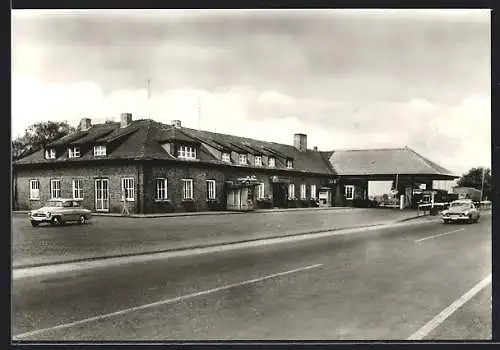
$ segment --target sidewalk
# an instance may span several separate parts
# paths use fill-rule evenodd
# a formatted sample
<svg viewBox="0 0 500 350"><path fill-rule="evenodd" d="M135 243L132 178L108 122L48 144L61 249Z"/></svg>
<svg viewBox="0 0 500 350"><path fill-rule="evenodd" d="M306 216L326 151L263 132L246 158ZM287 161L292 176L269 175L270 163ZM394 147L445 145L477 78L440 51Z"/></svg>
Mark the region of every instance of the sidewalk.
<svg viewBox="0 0 500 350"><path fill-rule="evenodd" d="M363 208L343 207L313 207L309 208L286 208L264 209L257 209L253 211L244 212L240 211L222 211L188 212L164 213L142 214L132 214L127 217L134 218L148 218L171 217L199 216L214 215L221 215L244 214L266 213L285 212L310 211L333 210L338 210L361 209ZM93 212L92 215L95 216L120 217L124 217L119 213L113 213ZM12 211L13 214L28 214L28 211Z"/></svg>

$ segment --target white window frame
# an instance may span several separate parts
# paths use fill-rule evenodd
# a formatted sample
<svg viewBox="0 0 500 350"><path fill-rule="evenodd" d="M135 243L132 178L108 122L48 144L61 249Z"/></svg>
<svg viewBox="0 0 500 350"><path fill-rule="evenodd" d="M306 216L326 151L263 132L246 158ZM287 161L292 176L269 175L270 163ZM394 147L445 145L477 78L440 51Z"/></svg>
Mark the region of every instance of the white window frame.
<svg viewBox="0 0 500 350"><path fill-rule="evenodd" d="M231 162L231 157L230 153L226 152L223 152L222 155L222 161L227 162Z"/></svg>
<svg viewBox="0 0 500 350"><path fill-rule="evenodd" d="M30 180L30 200L40 200L40 181L37 179L32 179L34 180Z"/></svg>
<svg viewBox="0 0 500 350"><path fill-rule="evenodd" d="M95 145L93 149L93 155L96 156L106 156L107 154L107 149L106 145Z"/></svg>
<svg viewBox="0 0 500 350"><path fill-rule="evenodd" d="M216 181L214 180L206 180L207 186L207 198L208 200L212 200L216 199Z"/></svg>
<svg viewBox="0 0 500 350"><path fill-rule="evenodd" d="M197 157L196 153L196 148L191 146L181 145L180 144L178 151L178 158L187 159L196 159Z"/></svg>
<svg viewBox="0 0 500 350"><path fill-rule="evenodd" d="M310 195L312 199L318 198L317 197L317 191L316 184L312 184L311 186L310 184Z"/></svg>
<svg viewBox="0 0 500 350"><path fill-rule="evenodd" d="M291 184L288 185L288 199L294 199L295 197L295 185L291 183Z"/></svg>
<svg viewBox="0 0 500 350"><path fill-rule="evenodd" d="M248 158L246 154L239 154L239 164L243 164L244 165L248 164Z"/></svg>
<svg viewBox="0 0 500 350"><path fill-rule="evenodd" d="M156 189L155 196L155 201L164 201L168 199L168 180L165 178L156 178L155 181L155 191ZM161 186L158 185L161 184Z"/></svg>
<svg viewBox="0 0 500 350"><path fill-rule="evenodd" d="M258 155L256 156L255 157L255 165L258 166L262 166L262 156Z"/></svg>
<svg viewBox="0 0 500 350"><path fill-rule="evenodd" d="M306 184L301 184L300 189L300 198L303 199L307 199L306 194Z"/></svg>
<svg viewBox="0 0 500 350"><path fill-rule="evenodd" d="M81 156L80 149L79 147L70 147L68 150L68 157L71 158L79 158Z"/></svg>
<svg viewBox="0 0 500 350"><path fill-rule="evenodd" d="M56 152L54 148L49 148L51 149L46 149L45 152L45 158L48 159L55 159L56 157Z"/></svg>
<svg viewBox="0 0 500 350"><path fill-rule="evenodd" d="M121 185L122 201L123 199L128 202L132 202L135 201L135 179L132 177L124 177L122 178L121 179Z"/></svg>
<svg viewBox="0 0 500 350"><path fill-rule="evenodd" d="M354 198L354 190L355 186L353 185L345 185L345 193L344 191L345 199L348 200L353 200ZM351 192L351 196L348 196L349 189Z"/></svg>
<svg viewBox="0 0 500 350"><path fill-rule="evenodd" d="M259 183L257 187L257 198L260 199L265 198L265 191L264 193L265 188L265 184L263 183Z"/></svg>
<svg viewBox="0 0 500 350"><path fill-rule="evenodd" d="M271 167L275 167L276 165L276 161L275 157L269 157L268 160L268 166Z"/></svg>
<svg viewBox="0 0 500 350"><path fill-rule="evenodd" d="M72 182L72 189L73 199L76 200L83 200L84 198L83 179L73 179Z"/></svg>
<svg viewBox="0 0 500 350"><path fill-rule="evenodd" d="M293 160L289 159L287 159L286 162L286 168L289 169L293 169Z"/></svg>
<svg viewBox="0 0 500 350"><path fill-rule="evenodd" d="M50 182L50 198L52 199L56 199L61 198L61 180L59 179L51 179ZM58 186L55 186L55 184L58 184ZM57 195L57 196L55 195L56 193Z"/></svg>
<svg viewBox="0 0 500 350"><path fill-rule="evenodd" d="M183 187L183 199L184 201L188 200L192 200L194 199L193 188L193 179L182 179Z"/></svg>

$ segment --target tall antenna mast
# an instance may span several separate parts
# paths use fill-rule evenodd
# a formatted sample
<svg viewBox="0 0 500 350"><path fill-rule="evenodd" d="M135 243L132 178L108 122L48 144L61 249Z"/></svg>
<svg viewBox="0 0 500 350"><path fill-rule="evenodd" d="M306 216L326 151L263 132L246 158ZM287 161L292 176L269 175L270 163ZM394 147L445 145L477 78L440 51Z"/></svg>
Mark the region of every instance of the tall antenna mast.
<svg viewBox="0 0 500 350"><path fill-rule="evenodd" d="M201 129L201 100L199 95L197 99L198 109L198 129Z"/></svg>
<svg viewBox="0 0 500 350"><path fill-rule="evenodd" d="M151 80L149 77L147 80L147 93L148 107L149 119L151 119L152 110L150 98L151 98Z"/></svg>

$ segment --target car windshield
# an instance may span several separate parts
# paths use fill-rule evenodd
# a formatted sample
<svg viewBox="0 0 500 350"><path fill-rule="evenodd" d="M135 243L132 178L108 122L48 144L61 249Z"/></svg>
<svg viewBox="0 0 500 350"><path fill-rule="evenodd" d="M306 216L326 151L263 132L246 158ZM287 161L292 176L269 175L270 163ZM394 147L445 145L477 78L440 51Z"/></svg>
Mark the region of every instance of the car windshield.
<svg viewBox="0 0 500 350"><path fill-rule="evenodd" d="M450 207L455 208L470 208L470 203L461 202L457 202L455 203L451 203Z"/></svg>
<svg viewBox="0 0 500 350"><path fill-rule="evenodd" d="M48 207L63 207L63 202L61 201L48 201L45 206Z"/></svg>

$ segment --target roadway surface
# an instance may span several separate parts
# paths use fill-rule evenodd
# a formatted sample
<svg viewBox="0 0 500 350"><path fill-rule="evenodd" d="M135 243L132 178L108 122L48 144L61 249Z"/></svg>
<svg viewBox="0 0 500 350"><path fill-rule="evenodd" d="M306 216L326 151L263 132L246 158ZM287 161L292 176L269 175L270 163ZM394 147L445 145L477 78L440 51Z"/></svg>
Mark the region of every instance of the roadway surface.
<svg viewBox="0 0 500 350"><path fill-rule="evenodd" d="M283 212L265 212L242 214L216 215L182 217L144 218L131 218L95 216L89 225L73 225L32 227L26 214L15 214L12 219L12 250L13 266L17 267L125 254L135 254L191 246L210 244L218 244L226 242L269 237L308 231L384 223L417 215L415 211L404 211L385 209L333 209L331 210L310 210Z"/></svg>
<svg viewBox="0 0 500 350"><path fill-rule="evenodd" d="M421 339L426 340L491 339L491 284L487 279L491 272L491 216L487 215L477 224L446 225L436 222L427 222L392 228L385 228L342 236L335 236L194 256L181 257L12 280L13 309L12 328L14 340L282 340L390 340Z"/></svg>

